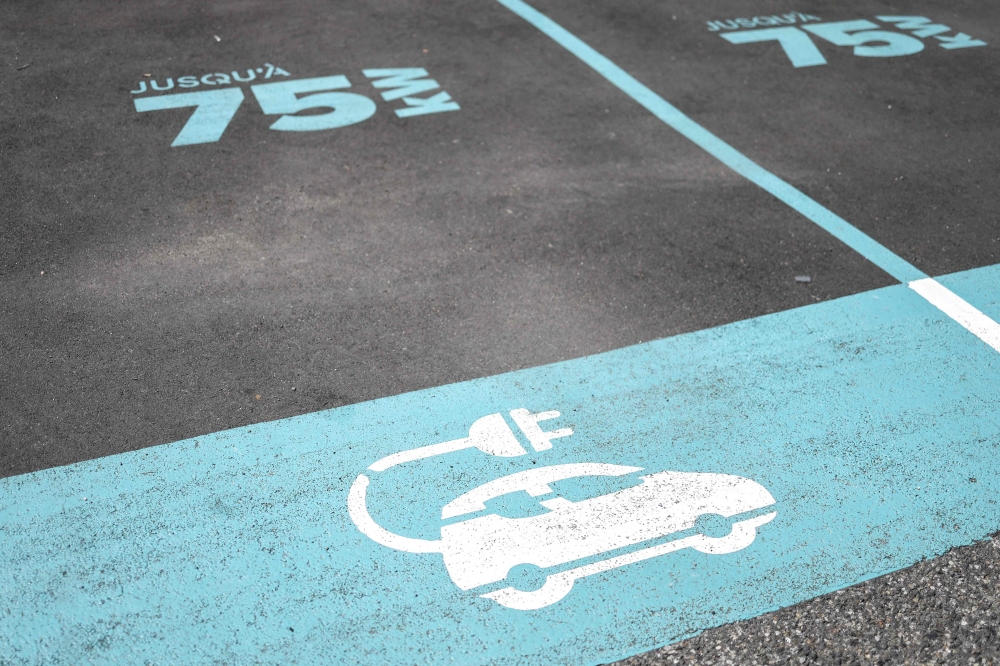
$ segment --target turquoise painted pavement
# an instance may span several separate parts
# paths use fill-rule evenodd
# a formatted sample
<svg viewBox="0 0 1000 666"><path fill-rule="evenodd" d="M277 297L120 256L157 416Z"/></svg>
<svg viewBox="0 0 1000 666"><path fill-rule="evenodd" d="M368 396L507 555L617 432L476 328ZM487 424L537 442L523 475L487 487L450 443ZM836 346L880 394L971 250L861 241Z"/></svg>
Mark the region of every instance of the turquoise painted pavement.
<svg viewBox="0 0 1000 666"><path fill-rule="evenodd" d="M4 562L0 631L7 641L3 664L114 663L600 663L672 642L712 626L763 613L891 571L985 537L1000 525L1000 354L902 285L603 354L200 437L144 450L0 480L0 549ZM760 510L777 513L743 549L717 555L687 547L599 572L600 562L711 531L704 524L535 573L537 577L592 565L563 598L536 610L514 610L482 595L512 584L532 588L531 572L516 566L506 580L463 590L453 582L439 552L413 553L386 547L362 534L348 513L348 493L361 473L370 479L366 506L378 526L409 539L440 540L443 505L482 484L516 472L575 462L642 467L642 473L554 482L551 496L532 497L518 488L486 504L486 512L526 522L549 514L539 503L560 496L577 503L636 487L638 476L667 471L741 476L768 490L774 503ZM501 458L470 447L373 471L368 465L396 452L467 437L475 420L499 412L526 454ZM989 267L940 278L941 282L994 320L1000 317L1000 267ZM537 452L508 413L519 409L562 412L539 426L573 430Z"/></svg>

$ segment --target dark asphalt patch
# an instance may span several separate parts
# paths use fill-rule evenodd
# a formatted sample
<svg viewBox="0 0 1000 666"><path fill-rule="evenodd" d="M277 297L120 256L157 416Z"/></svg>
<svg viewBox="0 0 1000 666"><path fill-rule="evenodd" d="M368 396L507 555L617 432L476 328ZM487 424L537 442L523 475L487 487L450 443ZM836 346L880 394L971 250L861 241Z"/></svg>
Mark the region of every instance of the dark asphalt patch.
<svg viewBox="0 0 1000 666"><path fill-rule="evenodd" d="M195 435L602 351L888 285L888 277L776 200L735 175L661 123L518 17L496 3L332 8L325 4L182 4L157 9L53 2L5 7L4 58L32 58L28 71L1 70L5 90L3 186L9 214L0 251L3 313L0 339L10 363L0 401L5 418L0 473L8 475L176 440ZM267 130L272 121L247 98L218 143L169 148L190 110L136 113L130 92L147 73L159 83L193 73L241 70L270 62L300 77L346 74L354 91L379 99L361 70L379 67L424 67L463 108L458 112L402 119L384 102L370 121L337 130L296 134ZM794 282L802 273L814 277L809 286Z"/></svg>
<svg viewBox="0 0 1000 666"><path fill-rule="evenodd" d="M1000 65L994 46L1000 36L1000 10L994 5L966 1L945 6L930 2L909 3L904 10L882 2L815 2L804 5L788 1L756 6L721 0L686 6L641 1L568 3L542 0L536 6L711 131L932 276L1000 262L1000 234L996 233L1000 190L994 186L1000 159L993 147L1000 138L1000 110L984 101L998 96ZM708 29L708 20L781 14L802 11L826 21L875 20L875 16L899 14L922 16L984 39L987 47L947 50L931 38L920 53L896 57L856 57L849 47L835 46L819 38L812 39L827 61L827 65L795 69L776 42L734 45Z"/></svg>
<svg viewBox="0 0 1000 666"><path fill-rule="evenodd" d="M1000 660L1000 599L997 594L997 579L1000 574L1000 545L995 539L959 549L904 570L754 619L710 630L695 638L619 662L619 666L702 665L841 664L991 664Z"/></svg>

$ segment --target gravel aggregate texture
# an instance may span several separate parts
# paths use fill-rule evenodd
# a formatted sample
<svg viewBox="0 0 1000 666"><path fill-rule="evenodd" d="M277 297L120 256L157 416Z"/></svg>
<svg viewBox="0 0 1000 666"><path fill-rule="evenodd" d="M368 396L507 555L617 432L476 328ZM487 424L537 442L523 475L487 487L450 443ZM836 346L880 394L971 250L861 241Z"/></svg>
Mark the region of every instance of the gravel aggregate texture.
<svg viewBox="0 0 1000 666"><path fill-rule="evenodd" d="M1000 540L994 539L954 550L933 560L751 620L712 629L694 638L618 662L616 666L717 665L828 664L922 665L927 664L994 664L1000 662L1000 597L997 586L1000 575Z"/></svg>

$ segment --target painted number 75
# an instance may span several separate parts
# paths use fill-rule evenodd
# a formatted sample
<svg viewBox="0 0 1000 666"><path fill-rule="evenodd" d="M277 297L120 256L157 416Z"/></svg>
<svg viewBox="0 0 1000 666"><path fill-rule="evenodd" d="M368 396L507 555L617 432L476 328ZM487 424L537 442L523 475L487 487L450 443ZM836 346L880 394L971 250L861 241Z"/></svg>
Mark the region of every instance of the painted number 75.
<svg viewBox="0 0 1000 666"><path fill-rule="evenodd" d="M865 57L888 57L910 55L924 50L924 43L918 39L904 34L877 29L879 25L867 20L854 20L849 21L803 25L802 29L794 27L771 28L723 34L723 38L734 44L769 41L778 41L795 68L826 64L826 60L805 30L838 46L853 46L854 55Z"/></svg>
<svg viewBox="0 0 1000 666"><path fill-rule="evenodd" d="M282 115L269 128L281 131L315 131L342 127L364 121L375 113L377 107L371 99L361 94L329 91L351 87L346 76L338 75L253 85L251 89L263 112L269 115ZM170 146L217 142L244 100L244 93L239 87L159 96L134 100L136 110L140 112L191 107L196 108ZM328 113L299 116L295 114L305 110L328 108Z"/></svg>

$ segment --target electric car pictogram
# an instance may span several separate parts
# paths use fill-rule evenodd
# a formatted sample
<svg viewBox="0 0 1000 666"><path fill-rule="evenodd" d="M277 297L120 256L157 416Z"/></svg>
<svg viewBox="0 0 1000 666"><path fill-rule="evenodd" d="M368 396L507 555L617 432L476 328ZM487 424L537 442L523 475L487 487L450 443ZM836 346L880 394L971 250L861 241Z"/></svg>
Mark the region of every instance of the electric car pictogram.
<svg viewBox="0 0 1000 666"><path fill-rule="evenodd" d="M414 539L389 532L373 521L366 507L367 476L359 474L350 491L348 501L349 514L362 533L378 543L402 551L418 553L441 553L448 575L460 589L467 590L502 582L516 565L534 565L549 573L540 589L526 592L509 586L482 595L506 607L523 610L538 609L558 602L570 592L576 579L686 548L717 555L735 552L752 544L758 528L775 518L776 512L763 513L759 510L776 503L768 489L749 479L727 474L663 471L640 476L642 484L575 503L559 496L539 502L549 512L524 518L510 518L489 513L442 526L440 540ZM643 471L637 467L600 463L573 463L536 468L498 478L465 493L443 506L441 517L447 519L485 512L487 501L514 492L525 492L534 497L552 494L551 483L584 476L621 476ZM503 451L498 455L517 455L518 442L501 417L478 429L507 444L503 447L477 440L475 424L464 446ZM725 536L708 536L695 530L699 518L706 515L723 516L733 527ZM565 565L588 559L588 563L566 570ZM671 541L669 535L684 533Z"/></svg>

